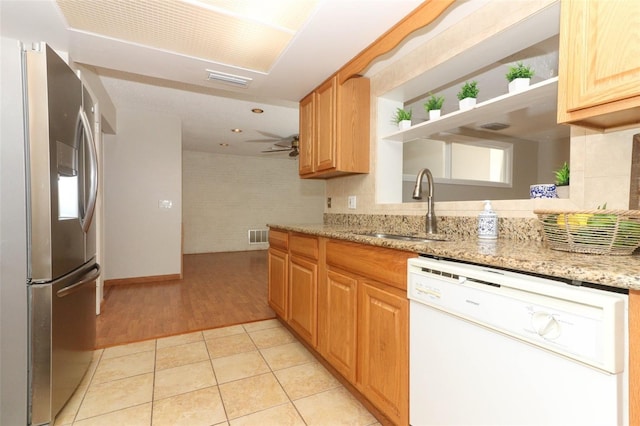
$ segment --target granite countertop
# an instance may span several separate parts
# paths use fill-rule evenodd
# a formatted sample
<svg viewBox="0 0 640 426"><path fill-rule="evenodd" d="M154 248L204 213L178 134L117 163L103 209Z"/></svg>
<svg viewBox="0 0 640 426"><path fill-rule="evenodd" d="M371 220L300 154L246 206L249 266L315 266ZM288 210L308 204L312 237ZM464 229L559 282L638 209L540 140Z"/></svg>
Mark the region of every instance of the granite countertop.
<svg viewBox="0 0 640 426"><path fill-rule="evenodd" d="M628 289L640 290L640 256L635 254L630 256L615 256L572 253L548 249L543 242L531 241L518 241L506 239L490 240L481 240L475 237L457 238L447 237L447 241L419 242L403 241L364 236L359 233L376 232L370 229L358 229L329 225L291 225L269 224L269 227L319 236L432 255L520 271L540 274Z"/></svg>

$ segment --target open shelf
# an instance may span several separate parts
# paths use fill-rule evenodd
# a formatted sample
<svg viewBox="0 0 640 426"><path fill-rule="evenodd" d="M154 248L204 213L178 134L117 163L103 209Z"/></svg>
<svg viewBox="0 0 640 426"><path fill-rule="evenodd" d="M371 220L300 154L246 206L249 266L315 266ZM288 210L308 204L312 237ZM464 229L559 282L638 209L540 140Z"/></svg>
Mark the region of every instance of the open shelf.
<svg viewBox="0 0 640 426"><path fill-rule="evenodd" d="M428 138L442 132L446 132L459 127L494 116L522 109L540 102L546 101L550 98L557 98L558 77L553 77L530 86L525 90L514 93L508 93L477 104L473 109L463 111L459 110L442 116L438 119L426 121L415 125L405 130L396 132L383 137L383 139L401 142L407 142L422 138Z"/></svg>

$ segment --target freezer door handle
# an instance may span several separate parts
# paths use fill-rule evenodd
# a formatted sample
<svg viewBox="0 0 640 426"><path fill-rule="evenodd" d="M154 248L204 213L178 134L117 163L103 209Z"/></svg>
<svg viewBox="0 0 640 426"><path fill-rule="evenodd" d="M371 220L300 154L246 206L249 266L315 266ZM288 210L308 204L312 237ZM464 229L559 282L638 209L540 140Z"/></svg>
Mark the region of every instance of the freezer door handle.
<svg viewBox="0 0 640 426"><path fill-rule="evenodd" d="M80 142L85 144L89 152L89 190L88 199L85 206L84 196L81 202L83 202L80 220L83 231L87 232L91 224L95 209L98 187L98 159L91 128L89 121L83 107L80 107L78 115L83 131L78 133L83 136Z"/></svg>
<svg viewBox="0 0 640 426"><path fill-rule="evenodd" d="M61 298L70 295L81 289L80 288L84 285L90 282L94 281L99 277L101 269L99 264L95 264L91 270L86 274L77 282L67 287L62 288L56 292L57 297Z"/></svg>

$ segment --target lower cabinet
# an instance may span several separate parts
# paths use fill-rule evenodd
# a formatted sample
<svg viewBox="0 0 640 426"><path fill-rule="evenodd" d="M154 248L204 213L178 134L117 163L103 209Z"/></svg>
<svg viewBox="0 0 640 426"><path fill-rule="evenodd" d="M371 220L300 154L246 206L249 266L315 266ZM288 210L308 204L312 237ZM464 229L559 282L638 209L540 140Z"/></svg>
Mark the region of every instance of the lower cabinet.
<svg viewBox="0 0 640 426"><path fill-rule="evenodd" d="M269 233L269 239L270 247L268 251L268 303L277 315L286 320L288 317L287 305L288 301L288 274L289 266L288 243L288 233L283 231L272 229Z"/></svg>
<svg viewBox="0 0 640 426"><path fill-rule="evenodd" d="M275 242L279 246L269 248L269 304L297 335L312 347L390 421L399 425L408 425L408 372L408 336L409 306L406 294L406 260L415 257L414 253L291 232L286 240L280 234ZM283 250L282 240L288 241L288 250Z"/></svg>
<svg viewBox="0 0 640 426"><path fill-rule="evenodd" d="M320 251L319 238L314 236L296 233L289 233L289 274L288 323L295 332L315 349L316 348L318 335L317 319L318 305L318 268L320 261Z"/></svg>
<svg viewBox="0 0 640 426"><path fill-rule="evenodd" d="M289 314L288 323L298 334L314 347L317 345L317 264L307 260L291 255L290 262L289 305Z"/></svg>
<svg viewBox="0 0 640 426"><path fill-rule="evenodd" d="M413 253L338 240L328 240L326 244L325 273L320 279L319 292L319 316L320 338L319 347L322 356L349 381L381 412L394 424L408 425L409 406L408 363L409 305L406 293L406 281L407 259L417 256Z"/></svg>
<svg viewBox="0 0 640 426"><path fill-rule="evenodd" d="M367 398L390 418L394 423L403 425L408 424L408 367L409 363L408 344L408 320L409 306L406 294L397 289L367 280L360 282L358 302L358 360L359 372L356 386Z"/></svg>
<svg viewBox="0 0 640 426"><path fill-rule="evenodd" d="M357 318L357 279L350 275L332 270L326 270L326 287L324 293L324 302L321 306L321 315L324 329L321 351L326 360L350 382L355 384L356 380Z"/></svg>

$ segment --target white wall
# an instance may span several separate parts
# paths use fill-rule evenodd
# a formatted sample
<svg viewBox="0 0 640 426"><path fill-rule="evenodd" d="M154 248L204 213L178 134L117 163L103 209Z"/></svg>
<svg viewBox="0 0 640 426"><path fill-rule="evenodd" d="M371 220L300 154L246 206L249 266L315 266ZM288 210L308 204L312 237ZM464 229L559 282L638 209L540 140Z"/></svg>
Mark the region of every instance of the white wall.
<svg viewBox="0 0 640 426"><path fill-rule="evenodd" d="M325 197L325 182L321 180L305 180L298 177L298 160L233 156L191 151L183 151L183 199L184 253L196 253L266 249L267 244L249 245L247 235L249 229L265 229L267 223L322 223L323 209Z"/></svg>
<svg viewBox="0 0 640 426"><path fill-rule="evenodd" d="M113 279L181 274L181 185L181 154L181 123L178 117L165 114L135 110L117 109L117 135L104 135L104 156L105 250L105 279ZM159 209L159 200L170 200L173 204L171 209Z"/></svg>

